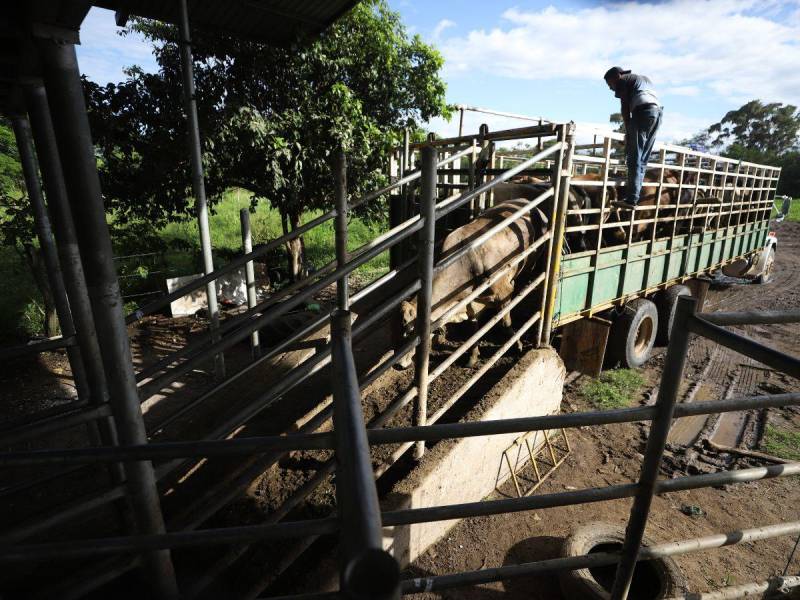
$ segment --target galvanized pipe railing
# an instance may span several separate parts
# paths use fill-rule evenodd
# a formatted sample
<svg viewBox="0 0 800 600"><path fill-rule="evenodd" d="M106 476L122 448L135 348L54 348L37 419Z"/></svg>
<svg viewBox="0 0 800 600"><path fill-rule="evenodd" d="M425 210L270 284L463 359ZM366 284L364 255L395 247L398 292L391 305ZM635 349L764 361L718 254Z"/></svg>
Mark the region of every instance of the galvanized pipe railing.
<svg viewBox="0 0 800 600"><path fill-rule="evenodd" d="M399 597L400 570L396 560L382 548L382 528L380 511L361 404L361 396L351 346L351 314L339 309L332 318L333 373L331 379L333 390L333 418L337 465L336 492L341 549L340 568L340 588L346 598L360 599L389 600Z"/></svg>
<svg viewBox="0 0 800 600"><path fill-rule="evenodd" d="M333 449L333 438L329 432L239 438L224 440L208 440L173 442L156 442L135 446L93 447L64 449L35 450L0 453L0 467L13 467L48 464L82 464L117 461L158 460L193 457L236 456L276 450L280 451ZM370 444L393 444L411 441L438 441L443 439L458 438L626 423L653 420L657 413L655 405L634 408L593 411L498 420L387 428L367 431ZM800 393L755 396L675 405L673 418L770 408L780 408L800 404Z"/></svg>
<svg viewBox="0 0 800 600"><path fill-rule="evenodd" d="M428 426L420 429L429 430L433 427L440 427L438 426ZM374 442L370 437L370 443L394 443L392 442L387 442L389 441L383 442ZM677 410L675 412L675 416L680 416L680 412L681 411ZM424 438L419 438L422 439L427 439L427 437L422 437ZM414 390L409 391L412 392L412 398ZM784 399L788 403L792 403L785 399ZM385 430L391 432L395 430ZM736 410L735 408L731 408L731 410ZM435 438L435 437L432 439L442 439L440 438ZM529 428L525 430L532 430ZM656 491L654 491L654 493L659 493ZM382 432L375 432L378 433L384 433ZM407 397L410 394L406 394ZM405 400L406 403L409 400ZM552 428L554 426L552 426L548 428ZM624 422L622 421L617 421L620 422ZM655 490L658 486L656 486Z"/></svg>
<svg viewBox="0 0 800 600"><path fill-rule="evenodd" d="M420 204L421 218L424 226L420 231L419 246L417 250L418 258L418 273L420 285L417 295L416 331L420 341L416 348L415 361L415 382L418 392L414 410L414 425L425 426L427 418L427 403L429 387L429 366L431 346L431 319L434 267L434 252L436 216L436 186L437 182L436 151L433 147L428 145L421 149L421 164L422 174ZM426 448L423 441L416 445L415 459L421 459Z"/></svg>
<svg viewBox="0 0 800 600"><path fill-rule="evenodd" d="M137 551L148 551L170 548L181 548L283 539L311 535L334 534L341 531L338 517L325 517L311 520L177 532L162 534L88 539L9 546L0 548L0 563L72 558ZM478 517L622 499L636 496L638 484L632 483L536 495L431 507L404 509L384 512L380 515L383 527L411 525L419 523ZM792 463L777 469L772 467L740 470L720 473L722 482L726 484L767 479L800 474L800 463ZM677 478L681 490L701 489L709 486L710 482L697 475ZM788 525L800 527L800 522Z"/></svg>
<svg viewBox="0 0 800 600"><path fill-rule="evenodd" d="M436 215L437 220L466 204L476 198L492 189L496 186L507 181L516 175L521 171L549 156L561 150L563 145L560 141L548 148L538 153L529 159L506 171L502 174L471 190L454 197L448 199L444 201L437 206Z"/></svg>
<svg viewBox="0 0 800 600"><path fill-rule="evenodd" d="M264 362L284 352L299 341L322 328L330 318L330 314L323 314L303 327L286 339L264 353L258 358L199 396L162 420L153 429L153 435L157 434L174 421L195 408L214 395L232 383L248 373ZM400 266L396 269L385 274L351 296L350 301L354 303L366 297L380 287L396 277L400 273L411 265L414 261L410 260Z"/></svg>
<svg viewBox="0 0 800 600"><path fill-rule="evenodd" d="M126 323L129 324L166 307L169 303L188 294L213 280L242 267L246 263L262 256L318 226L335 218L337 214L336 209L332 209L286 234L255 247L252 252L235 258L224 265L207 274L188 283L138 309L126 317ZM349 204L350 210L382 196L399 187L407 184L419 178L421 173L417 171L385 187L365 195ZM444 166L467 155L472 151L470 146L437 163L437 167Z"/></svg>

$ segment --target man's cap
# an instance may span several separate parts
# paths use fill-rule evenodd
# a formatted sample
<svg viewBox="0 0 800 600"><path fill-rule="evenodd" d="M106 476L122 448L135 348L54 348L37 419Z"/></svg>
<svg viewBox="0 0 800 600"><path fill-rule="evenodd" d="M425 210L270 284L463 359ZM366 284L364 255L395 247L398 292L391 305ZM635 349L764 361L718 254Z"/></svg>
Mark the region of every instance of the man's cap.
<svg viewBox="0 0 800 600"><path fill-rule="evenodd" d="M609 69L604 75L604 79L607 79L613 75L622 75L631 73L631 70L625 70L618 66L614 66Z"/></svg>

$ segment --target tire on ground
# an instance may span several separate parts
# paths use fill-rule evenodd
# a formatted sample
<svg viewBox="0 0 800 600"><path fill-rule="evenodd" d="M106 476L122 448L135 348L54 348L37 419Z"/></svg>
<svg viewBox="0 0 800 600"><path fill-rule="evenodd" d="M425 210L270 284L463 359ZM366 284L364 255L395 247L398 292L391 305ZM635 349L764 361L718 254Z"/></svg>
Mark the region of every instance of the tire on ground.
<svg viewBox="0 0 800 600"><path fill-rule="evenodd" d="M674 285L661 292L656 296L655 301L658 312L658 328L656 342L665 346L669 341L678 300L682 296L691 296L691 291L688 286L680 285Z"/></svg>
<svg viewBox="0 0 800 600"><path fill-rule="evenodd" d="M765 284L770 282L772 278L774 266L775 252L774 247L770 247L764 263L764 267L761 274L756 278L756 282L760 284Z"/></svg>
<svg viewBox="0 0 800 600"><path fill-rule="evenodd" d="M624 367L637 368L644 364L650 355L655 341L658 328L658 312L654 303L648 299L639 298L627 303L624 307L622 313L614 321L611 328L608 344L607 357L611 366L619 364Z"/></svg>
<svg viewBox="0 0 800 600"><path fill-rule="evenodd" d="M688 585L686 579L673 559L667 557L659 559L640 562L635 571L629 598L639 600L653 600L683 595ZM572 532L562 545L561 556L565 558L601 552L616 552L621 549L625 534L623 526L606 523L591 523L580 527ZM564 598L579 600L609 600L617 565L559 572L559 580ZM653 545L652 541L645 536L643 546Z"/></svg>

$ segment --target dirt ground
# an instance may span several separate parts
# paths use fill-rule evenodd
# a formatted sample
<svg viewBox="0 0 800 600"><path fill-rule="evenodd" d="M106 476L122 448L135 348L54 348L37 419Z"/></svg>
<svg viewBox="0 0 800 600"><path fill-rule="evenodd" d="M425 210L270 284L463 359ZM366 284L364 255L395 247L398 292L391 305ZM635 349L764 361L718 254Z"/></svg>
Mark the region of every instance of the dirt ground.
<svg viewBox="0 0 800 600"><path fill-rule="evenodd" d="M597 521L626 524L632 500L615 501L463 520L406 571L403 577L423 577L559 557L564 538L577 526ZM796 520L800 517L800 482L794 476L757 482L668 494L655 498L646 535L659 543ZM800 409L794 408L733 413L715 422L702 418L677 420L671 433L662 475L666 477L717 471L721 468L745 468L768 463L707 450L704 441L762 451L761 439L766 423L782 429L800 430ZM569 430L573 453L535 493L542 494L636 481L648 432L646 424L637 423ZM800 391L799 382L707 341L694 338L691 342L681 400L694 402L735 396ZM731 585L760 581L783 572L796 538L782 537L676 557L692 592L708 591ZM779 243L774 280L767 285L735 284L710 291L703 311L800 308L800 223L784 223L778 228ZM411 596L420 599L563 599L555 574ZM797 355L800 324L742 327L745 334L770 346ZM643 405L654 401L665 353L661 349L644 368L645 384L638 402ZM566 386L561 411L574 412L593 409L581 396L582 377ZM689 517L680 510L685 506L698 506L704 514ZM800 556L796 555L788 569L789 574L800 572ZM502 491L509 496L517 495L509 481Z"/></svg>
<svg viewBox="0 0 800 600"><path fill-rule="evenodd" d="M268 522L281 513L287 519L325 516L335 507L335 482L324 470L329 453L302 452L280 458L270 466L218 460L180 468L181 478L167 478L162 485L163 505L170 530L191 522L192 526L213 527ZM625 523L631 501L615 502L463 521L404 573L405 578L485 568L557 556L562 540L573 526L597 520ZM220 575L203 597L247 597L296 591L299 581L307 592L329 585L333 540L294 543L264 544L174 554L181 578L194 584L222 563ZM648 535L660 542L796 519L800 497L797 480L788 478L711 490L688 492L656 499ZM270 362L205 403L202 411L190 411L163 427L158 424L176 414L214 383L209 364L194 370L154 396L146 381L140 386L150 438L157 440L202 438L243 407L258 401L262 391L281 378L280 363ZM570 431L573 453L536 493L630 482L637 477L647 431L643 425L633 424ZM672 432L665 476L757 464L703 451L703 439L758 450L765 424L800 429L799 412L786 409L718 423L686 419ZM725 395L798 390L797 383L709 343L696 340L692 343L682 396L684 401L710 400ZM695 590L711 589L725 584L750 582L783 570L792 540L781 538L677 559ZM705 310L800 307L800 224L786 223L781 226L775 279L770 285L733 285L710 292ZM65 358L54 354L8 371L14 385L6 387L5 415L9 425L19 416L60 407L72 394ZM237 432L241 436L296 431L329 402L330 371L326 367ZM131 333L135 361L141 367L177 349L204 331L204 324L193 318L173 319L155 317ZM38 512L55 493L64 498L77 489L87 494L108 484L93 471L38 489L35 498L23 490L7 503L6 526ZM556 578L550 577L459 589L419 598L560 598ZM390 370L365 391L363 408L368 421L411 386L412 371ZM387 356L391 342L386 328L375 328L365 340L355 340L354 352L361 377ZM453 421L477 405L483 394L515 364L515 356L503 357L446 417ZM460 360L432 385L429 401L431 412L443 404L478 367L468 368ZM794 354L800 326L745 327L745 333ZM395 446L376 446L372 461L383 474L378 487L387 491L412 466L401 461L388 469ZM663 357L663 349L647 364L640 403L653 402ZM591 410L580 395L581 378L566 387L562 411ZM226 354L231 373L249 363L249 349L242 343ZM480 345L483 362L500 346L504 337L493 331ZM122 589L137 589L135 580L123 580L114 589L101 591L97 597L126 597ZM212 488L231 496L224 509L214 509L206 492ZM54 447L87 443L74 432L48 441ZM281 504L296 491L306 488L311 492L293 508L282 512ZM460 343L453 341L433 351L432 369ZM388 422L389 427L411 424L410 404ZM706 515L689 518L678 511L684 503L700 506ZM285 333L275 330L266 334L276 339ZM454 340L470 336L455 330ZM502 492L514 496L510 482ZM13 486L15 476L0 487ZM16 474L21 481L32 473ZM58 583L49 597L57 597ZM314 428L330 426L322 421Z"/></svg>

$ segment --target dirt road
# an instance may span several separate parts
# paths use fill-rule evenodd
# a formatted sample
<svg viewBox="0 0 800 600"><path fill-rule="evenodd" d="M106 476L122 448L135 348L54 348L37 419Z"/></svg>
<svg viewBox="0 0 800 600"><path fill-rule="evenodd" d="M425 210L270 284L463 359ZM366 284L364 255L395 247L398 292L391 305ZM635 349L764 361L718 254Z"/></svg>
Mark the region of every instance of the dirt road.
<svg viewBox="0 0 800 600"><path fill-rule="evenodd" d="M575 526L596 521L624 524L628 518L631 500L608 502L464 520L408 569L405 577L418 577L489 568L559 556L562 541ZM646 534L659 543L799 519L800 515L800 480L786 478L664 495L655 499ZM800 431L800 409L792 409L733 413L720 419L683 419L673 428L663 469L663 477L760 465L758 461L702 450L704 438L719 444L761 451L765 425ZM570 430L573 452L566 462L535 493L540 494L636 481L649 427L639 423ZM706 401L726 396L800 391L800 383L705 340L692 339L682 392L682 401ZM784 537L679 557L677 561L688 580L691 592L714 590L730 585L759 581L783 571L795 540ZM704 310L777 309L800 308L800 223L783 223L778 230L779 242L774 280L768 285L738 285L710 290ZM420 599L437 598L526 600L562 598L556 575L551 575L413 596ZM797 355L800 325L746 326L743 333L775 348ZM640 404L653 403L664 357L663 350L650 360L643 372L647 384L641 389ZM565 413L592 409L580 395L581 377L566 387L562 409ZM701 507L703 516L687 516L680 511L683 504ZM788 572L800 572L800 557L795 556ZM517 495L509 483L502 491L509 496Z"/></svg>

